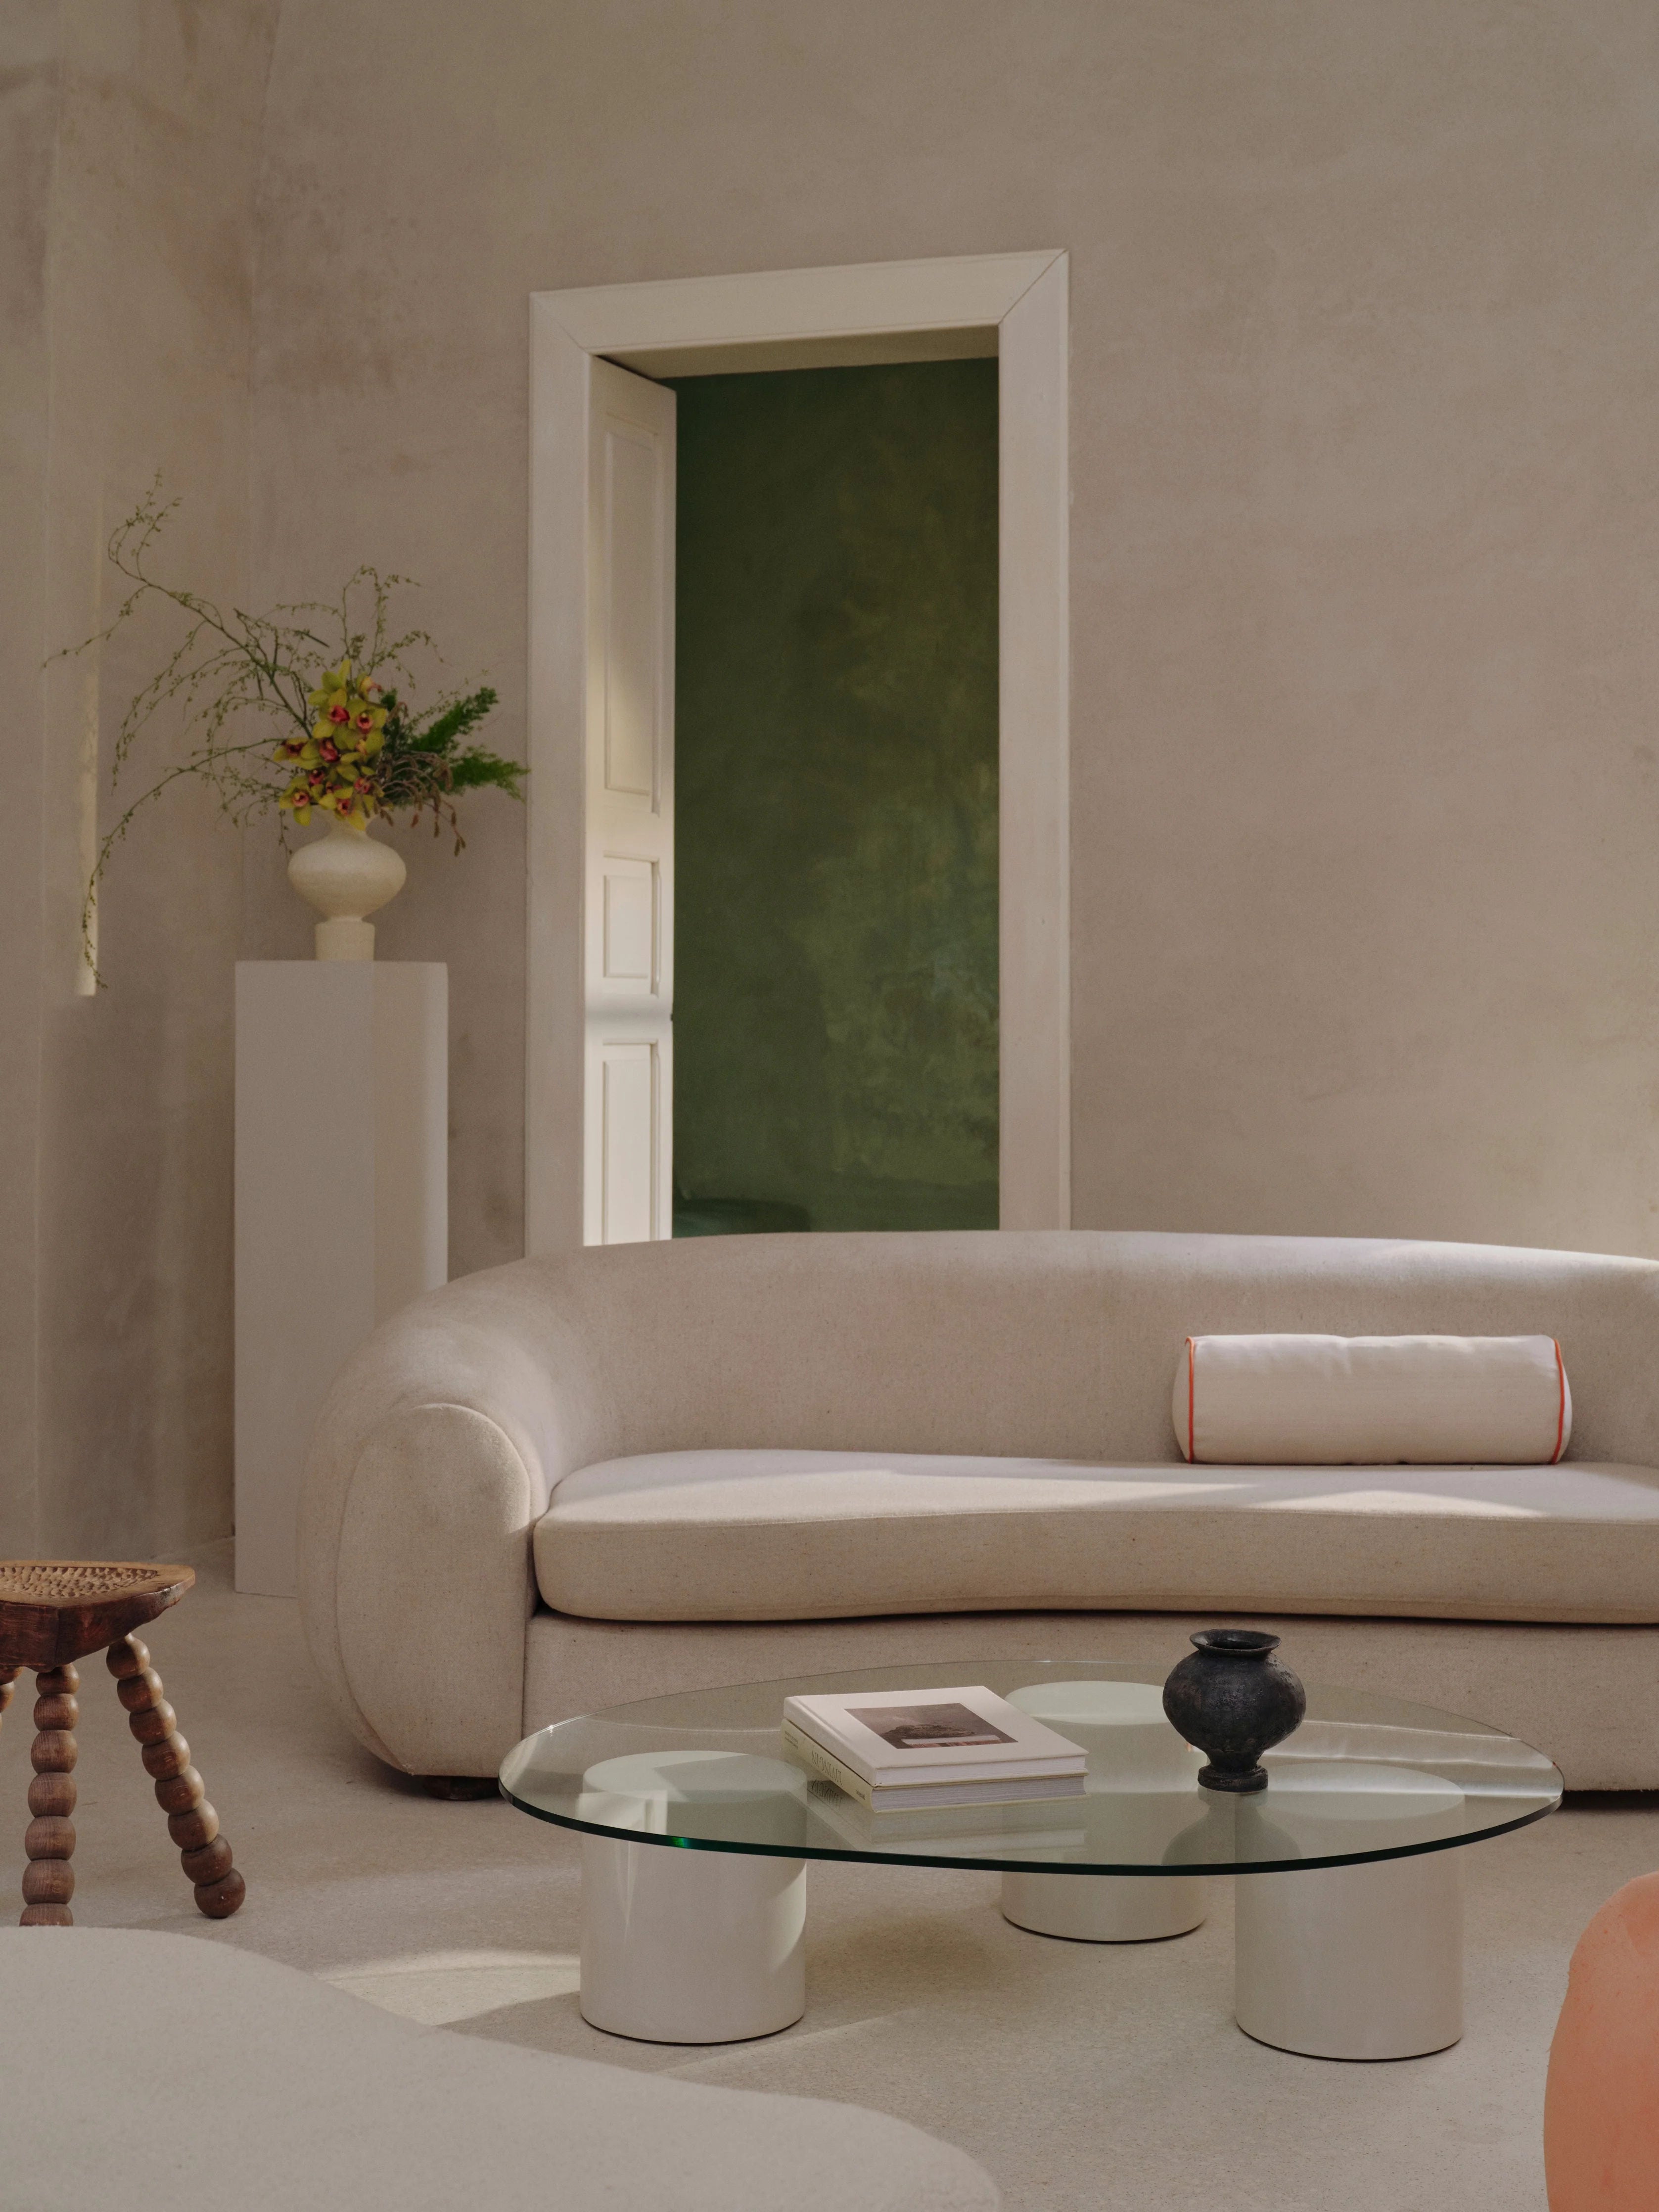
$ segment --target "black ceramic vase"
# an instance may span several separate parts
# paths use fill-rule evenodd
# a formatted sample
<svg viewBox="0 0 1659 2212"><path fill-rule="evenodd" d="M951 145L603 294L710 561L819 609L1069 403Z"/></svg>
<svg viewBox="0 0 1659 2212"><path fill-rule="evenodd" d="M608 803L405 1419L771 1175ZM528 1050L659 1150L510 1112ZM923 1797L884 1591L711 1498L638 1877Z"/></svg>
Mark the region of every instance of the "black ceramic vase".
<svg viewBox="0 0 1659 2212"><path fill-rule="evenodd" d="M1175 1667L1164 1686L1164 1714L1186 1741L1205 1753L1208 1761L1198 1775L1200 1786L1238 1794L1265 1790L1269 1777L1259 1763L1261 1753L1290 1735L1304 1717L1305 1694L1298 1678L1272 1656L1281 1640L1273 1634L1237 1629L1213 1629L1192 1634L1194 1652Z"/></svg>

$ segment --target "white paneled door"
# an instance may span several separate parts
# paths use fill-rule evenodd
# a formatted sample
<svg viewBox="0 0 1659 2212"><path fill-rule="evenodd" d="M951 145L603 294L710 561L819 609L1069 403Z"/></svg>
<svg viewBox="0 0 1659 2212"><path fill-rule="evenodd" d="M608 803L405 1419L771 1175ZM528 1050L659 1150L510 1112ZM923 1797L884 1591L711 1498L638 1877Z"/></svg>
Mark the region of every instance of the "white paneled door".
<svg viewBox="0 0 1659 2212"><path fill-rule="evenodd" d="M589 442L588 641L586 719L584 1241L590 1244L650 1240L672 1235L674 547L676 399L673 392L599 359L592 362Z"/></svg>

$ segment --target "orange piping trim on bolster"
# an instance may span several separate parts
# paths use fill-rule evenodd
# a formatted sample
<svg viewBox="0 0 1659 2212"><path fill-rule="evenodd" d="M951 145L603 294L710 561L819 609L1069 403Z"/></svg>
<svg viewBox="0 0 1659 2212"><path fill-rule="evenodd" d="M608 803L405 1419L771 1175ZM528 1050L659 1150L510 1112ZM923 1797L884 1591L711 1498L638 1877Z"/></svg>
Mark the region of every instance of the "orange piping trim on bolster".
<svg viewBox="0 0 1659 2212"><path fill-rule="evenodd" d="M1558 1416L1558 1434L1556 1444L1551 1464L1559 1463L1564 1443L1566 1387L1565 1378L1565 1369L1559 1341L1553 1340L1557 1363L1559 1382L1559 1407Z"/></svg>
<svg viewBox="0 0 1659 2212"><path fill-rule="evenodd" d="M1194 1460L1194 1436L1195 1382L1195 1341L1189 1334L1188 1340L1189 1375L1188 1459L1189 1464Z"/></svg>

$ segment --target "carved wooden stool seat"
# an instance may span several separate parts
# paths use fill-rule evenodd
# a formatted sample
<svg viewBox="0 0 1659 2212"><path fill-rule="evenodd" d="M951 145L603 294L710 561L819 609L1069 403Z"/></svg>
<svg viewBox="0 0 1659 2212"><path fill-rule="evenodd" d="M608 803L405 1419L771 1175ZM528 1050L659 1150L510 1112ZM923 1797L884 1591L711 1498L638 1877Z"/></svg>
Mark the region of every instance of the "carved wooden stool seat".
<svg viewBox="0 0 1659 2212"><path fill-rule="evenodd" d="M129 1563L0 1560L0 1714L10 1701L14 1680L26 1668L37 1674L33 1765L21 1925L72 1923L75 1781L79 1677L74 1661L102 1649L130 1723L202 1913L215 1918L233 1915L243 1900L246 1888L183 1738L145 1645L131 1632L179 1601L194 1584L190 1567Z"/></svg>

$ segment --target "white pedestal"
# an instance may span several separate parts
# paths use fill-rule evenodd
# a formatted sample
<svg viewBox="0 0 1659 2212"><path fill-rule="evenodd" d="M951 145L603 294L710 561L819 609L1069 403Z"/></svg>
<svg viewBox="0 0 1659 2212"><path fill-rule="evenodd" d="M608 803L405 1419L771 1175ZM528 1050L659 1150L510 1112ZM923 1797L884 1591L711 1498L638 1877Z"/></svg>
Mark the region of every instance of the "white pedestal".
<svg viewBox="0 0 1659 2212"><path fill-rule="evenodd" d="M801 2018L805 2005L805 1866L801 1860L617 1842L585 1835L582 1843L582 1919L580 2008L588 2023L614 2034L656 2042L690 2045L743 2040L776 2033Z"/></svg>
<svg viewBox="0 0 1659 2212"><path fill-rule="evenodd" d="M447 1278L447 971L442 964L332 961L237 963L235 1200L235 1499L237 1589L266 1595L295 1594L297 1497L310 1435L324 1395L345 1359L382 1320Z"/></svg>
<svg viewBox="0 0 1659 2212"><path fill-rule="evenodd" d="M1321 1869L1239 1875L1236 1881L1235 2015L1241 2029L1257 2040L1295 2053L1351 2060L1398 2059L1435 2052L1459 2040L1462 2032L1462 1853L1457 1849L1391 1860Z"/></svg>
<svg viewBox="0 0 1659 2212"><path fill-rule="evenodd" d="M1097 1942L1129 1942L1161 1940L1187 1933L1202 1924L1207 1908L1205 1880L1199 1876L1152 1876L1078 1875L1019 1871L1004 1873L1000 1905L1003 1916L1013 1924L1036 1932L1068 1940Z"/></svg>

